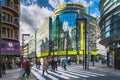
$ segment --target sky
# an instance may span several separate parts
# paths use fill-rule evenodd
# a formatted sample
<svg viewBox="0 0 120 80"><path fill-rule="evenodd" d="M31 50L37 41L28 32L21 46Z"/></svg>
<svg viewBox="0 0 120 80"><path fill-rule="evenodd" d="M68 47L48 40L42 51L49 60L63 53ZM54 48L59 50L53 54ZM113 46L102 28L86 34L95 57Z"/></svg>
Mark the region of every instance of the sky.
<svg viewBox="0 0 120 80"><path fill-rule="evenodd" d="M50 17L53 13L54 7L55 9L58 5L62 4L74 2L73 3L81 4L87 8L87 12L88 14L88 9L90 6L90 15L95 16L93 17L98 17L100 16L99 7L99 1L101 0L20 0L21 5L20 6L20 13L21 11L20 16L21 14L20 21L20 41L22 40L21 37L22 34L30 34L32 36L35 32L45 20L46 18Z"/></svg>

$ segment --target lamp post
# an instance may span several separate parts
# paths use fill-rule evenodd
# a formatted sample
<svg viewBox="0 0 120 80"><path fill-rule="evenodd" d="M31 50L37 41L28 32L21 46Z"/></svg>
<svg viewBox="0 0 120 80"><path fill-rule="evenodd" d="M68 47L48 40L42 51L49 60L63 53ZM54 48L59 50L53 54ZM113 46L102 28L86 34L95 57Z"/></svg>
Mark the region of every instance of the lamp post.
<svg viewBox="0 0 120 80"><path fill-rule="evenodd" d="M53 49L52 47L53 57L53 61L54 59L54 39L52 42Z"/></svg>
<svg viewBox="0 0 120 80"><path fill-rule="evenodd" d="M36 47L36 36L37 32L35 32L35 60L37 65L37 58Z"/></svg>
<svg viewBox="0 0 120 80"><path fill-rule="evenodd" d="M83 45L84 45L84 49L83 49L83 69L85 69L86 70L87 69L87 19L86 18L76 19L77 20L77 24L80 24L83 23L83 25L80 26L81 28L80 29L84 29L84 31L83 31L84 32L84 38L85 39ZM81 33L82 35L83 33ZM78 43L79 41L77 41ZM77 45L77 47L79 46ZM76 26L79 27L79 26ZM84 25L84 28L83 28ZM80 33L79 34L80 34ZM77 36L76 37L77 37ZM78 39L78 38L77 38ZM77 43L76 43L77 44ZM81 47L81 46L80 46ZM79 49L78 50L79 50Z"/></svg>
<svg viewBox="0 0 120 80"><path fill-rule="evenodd" d="M67 29L66 41L66 60L68 60L68 31Z"/></svg>
<svg viewBox="0 0 120 80"><path fill-rule="evenodd" d="M22 34L22 57L21 62L23 62L23 58L24 50L24 37L26 36L30 36L30 34Z"/></svg>
<svg viewBox="0 0 120 80"><path fill-rule="evenodd" d="M1 31L2 25L1 21L2 22L1 18L2 16L2 1L0 0L0 79L2 77L1 66L1 59L2 61L1 57L2 59L1 51L2 53L1 48L1 39L2 41L1 37L2 29Z"/></svg>

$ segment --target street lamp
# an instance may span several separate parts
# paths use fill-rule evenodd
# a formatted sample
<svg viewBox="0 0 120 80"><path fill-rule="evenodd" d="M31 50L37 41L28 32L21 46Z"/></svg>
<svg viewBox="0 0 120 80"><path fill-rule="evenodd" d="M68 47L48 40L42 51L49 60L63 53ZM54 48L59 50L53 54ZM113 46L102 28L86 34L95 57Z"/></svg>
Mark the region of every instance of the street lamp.
<svg viewBox="0 0 120 80"><path fill-rule="evenodd" d="M26 36L30 36L30 34L22 34L22 59L21 59L23 63L23 59L24 47L24 37Z"/></svg>

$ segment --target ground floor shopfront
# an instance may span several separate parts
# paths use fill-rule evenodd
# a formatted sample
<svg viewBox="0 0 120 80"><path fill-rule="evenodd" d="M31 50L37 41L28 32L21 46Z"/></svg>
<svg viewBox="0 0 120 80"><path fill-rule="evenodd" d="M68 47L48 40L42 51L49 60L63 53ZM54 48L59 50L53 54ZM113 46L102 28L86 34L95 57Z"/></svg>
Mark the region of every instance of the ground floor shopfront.
<svg viewBox="0 0 120 80"><path fill-rule="evenodd" d="M109 50L107 53L107 65L108 67L112 67L116 69L119 69L120 71L120 48L117 48L113 50Z"/></svg>
<svg viewBox="0 0 120 80"><path fill-rule="evenodd" d="M2 39L1 43L2 43L1 47L2 46L1 52L2 58L2 62L3 60L6 64L7 69L11 69L17 66L17 63L20 62L20 45L19 41L11 40L6 39Z"/></svg>
<svg viewBox="0 0 120 80"><path fill-rule="evenodd" d="M3 60L6 64L6 68L9 69L20 67L20 57L18 56L8 55L10 56L6 55L2 55L2 62Z"/></svg>

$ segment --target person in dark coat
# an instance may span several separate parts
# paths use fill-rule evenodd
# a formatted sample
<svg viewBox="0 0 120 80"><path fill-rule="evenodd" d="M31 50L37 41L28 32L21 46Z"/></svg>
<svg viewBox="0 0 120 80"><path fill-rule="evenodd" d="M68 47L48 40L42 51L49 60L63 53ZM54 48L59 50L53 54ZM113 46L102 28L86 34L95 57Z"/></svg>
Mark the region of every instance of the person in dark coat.
<svg viewBox="0 0 120 80"><path fill-rule="evenodd" d="M37 69L40 70L41 62L38 60L36 64Z"/></svg>
<svg viewBox="0 0 120 80"><path fill-rule="evenodd" d="M55 63L54 59L52 59L51 64L52 70L50 71L55 71Z"/></svg>
<svg viewBox="0 0 120 80"><path fill-rule="evenodd" d="M6 64L3 60L1 64L2 74L6 74Z"/></svg>
<svg viewBox="0 0 120 80"><path fill-rule="evenodd" d="M31 70L30 66L31 67L30 61L29 63L29 60L27 60L26 65L25 72L26 70L27 78L29 78Z"/></svg>

